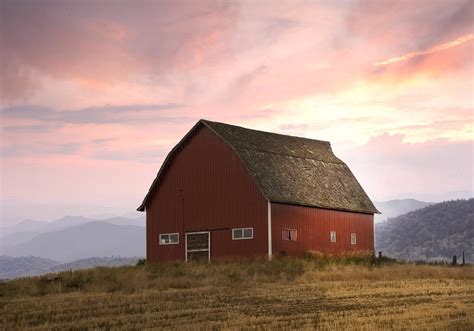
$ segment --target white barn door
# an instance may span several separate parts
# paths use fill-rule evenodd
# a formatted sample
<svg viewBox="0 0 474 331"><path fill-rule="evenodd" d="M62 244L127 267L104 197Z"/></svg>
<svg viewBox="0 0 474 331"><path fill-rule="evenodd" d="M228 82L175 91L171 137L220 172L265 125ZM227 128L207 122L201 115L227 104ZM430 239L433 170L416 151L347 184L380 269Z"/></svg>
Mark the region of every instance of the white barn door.
<svg viewBox="0 0 474 331"><path fill-rule="evenodd" d="M185 261L210 261L210 231L202 231L200 232L193 232L185 234Z"/></svg>

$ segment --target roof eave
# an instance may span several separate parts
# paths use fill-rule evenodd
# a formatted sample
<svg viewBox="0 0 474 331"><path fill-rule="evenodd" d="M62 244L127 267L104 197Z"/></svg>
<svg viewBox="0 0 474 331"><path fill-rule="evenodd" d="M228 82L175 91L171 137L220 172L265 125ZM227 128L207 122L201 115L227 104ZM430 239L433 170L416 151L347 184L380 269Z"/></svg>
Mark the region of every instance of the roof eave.
<svg viewBox="0 0 474 331"><path fill-rule="evenodd" d="M321 205L311 204L300 203L292 201L288 201L278 200L269 199L270 202L273 203L285 204L304 207L317 208L329 210L334 210L348 212L366 214L382 214L375 208L372 210L359 210L346 208L336 207L330 207Z"/></svg>

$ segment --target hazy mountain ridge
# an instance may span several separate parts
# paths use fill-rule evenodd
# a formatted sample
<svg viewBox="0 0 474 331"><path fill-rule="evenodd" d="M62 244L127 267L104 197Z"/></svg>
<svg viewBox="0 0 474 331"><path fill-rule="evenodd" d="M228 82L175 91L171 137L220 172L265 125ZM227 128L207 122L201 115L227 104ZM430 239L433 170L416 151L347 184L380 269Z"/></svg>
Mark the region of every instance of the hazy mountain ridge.
<svg viewBox="0 0 474 331"><path fill-rule="evenodd" d="M28 241L32 239L36 236L43 233L56 231L91 222L106 222L119 225L128 225L145 226L145 217L136 218L116 217L101 219L95 219L79 216L66 216L50 222L32 220L25 220L13 226L1 228L0 231L0 254L10 246L17 245Z"/></svg>
<svg viewBox="0 0 474 331"><path fill-rule="evenodd" d="M95 257L86 259L82 259L67 263L60 263L60 262L35 256L20 257L0 256L0 279L7 279L31 276L54 272L92 268L94 267L101 266L114 267L112 266L134 265L138 261L139 257Z"/></svg>
<svg viewBox="0 0 474 331"><path fill-rule="evenodd" d="M28 219L20 222L14 225L7 227L2 227L1 230L2 236L4 236L15 233L24 232L32 232L39 233L53 231L62 229L68 227L85 223L94 220L90 219L80 216L64 216L62 218L48 222Z"/></svg>
<svg viewBox="0 0 474 331"><path fill-rule="evenodd" d="M67 262L75 260L100 256L145 256L145 227L133 225L119 225L101 221L95 221L69 227L61 230L41 233L37 235L30 240L19 244L3 248L2 254L14 257L25 256L37 256L56 261Z"/></svg>
<svg viewBox="0 0 474 331"><path fill-rule="evenodd" d="M51 221L43 221L28 219L22 221L14 225L0 228L3 236L11 233L24 232L45 232L59 230L65 228L90 222L101 221L122 225L145 225L145 215L137 218L133 217L125 217L121 216L102 218L92 218L81 216L65 216Z"/></svg>
<svg viewBox="0 0 474 331"><path fill-rule="evenodd" d="M388 220L375 225L376 235L376 249L381 251L385 254L398 259L411 260L449 260L454 255L460 256L464 250L467 262L474 262L474 199L467 200L457 200L438 203Z"/></svg>
<svg viewBox="0 0 474 331"><path fill-rule="evenodd" d="M374 219L376 223L385 220L402 215L415 210L423 208L434 203L428 202L421 201L414 199L397 199L385 201L374 202L375 206L382 214L376 214Z"/></svg>

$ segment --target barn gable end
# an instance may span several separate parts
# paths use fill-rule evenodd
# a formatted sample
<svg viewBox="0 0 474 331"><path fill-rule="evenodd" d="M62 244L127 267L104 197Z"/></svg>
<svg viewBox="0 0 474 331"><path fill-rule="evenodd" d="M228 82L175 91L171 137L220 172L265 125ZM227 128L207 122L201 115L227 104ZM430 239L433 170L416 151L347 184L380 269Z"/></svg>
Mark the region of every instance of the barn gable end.
<svg viewBox="0 0 474 331"><path fill-rule="evenodd" d="M267 202L258 189L242 163L229 146L204 125L199 125L175 148L161 168L157 183L151 191L146 207L147 243L147 260L153 262L167 260L184 260L186 253L185 245L190 233L201 232L210 234L210 254L212 258L239 256L267 255L267 224L263 221L267 215ZM232 240L232 228L252 228L255 240ZM178 243L160 245L160 235L178 234Z"/></svg>

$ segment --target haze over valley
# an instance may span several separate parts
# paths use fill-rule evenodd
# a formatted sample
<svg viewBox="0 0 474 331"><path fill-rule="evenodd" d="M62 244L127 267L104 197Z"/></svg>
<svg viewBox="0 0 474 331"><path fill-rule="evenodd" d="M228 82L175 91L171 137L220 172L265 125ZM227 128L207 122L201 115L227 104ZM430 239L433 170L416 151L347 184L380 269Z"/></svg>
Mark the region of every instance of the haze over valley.
<svg viewBox="0 0 474 331"><path fill-rule="evenodd" d="M102 219L92 219L80 216L68 216L48 222L31 220L22 221L13 226L1 228L0 245L1 265L0 278L6 278L38 274L62 270L86 268L101 265L117 265L132 264L145 256L145 219L143 215L138 218L117 217ZM473 263L474 230L474 199L465 200L457 200L440 203L425 202L412 199L403 199L375 202L376 207L383 213L376 216L376 250L381 250L385 255L404 260L420 260L431 261L448 260L454 255L460 255L464 249L467 262Z"/></svg>

